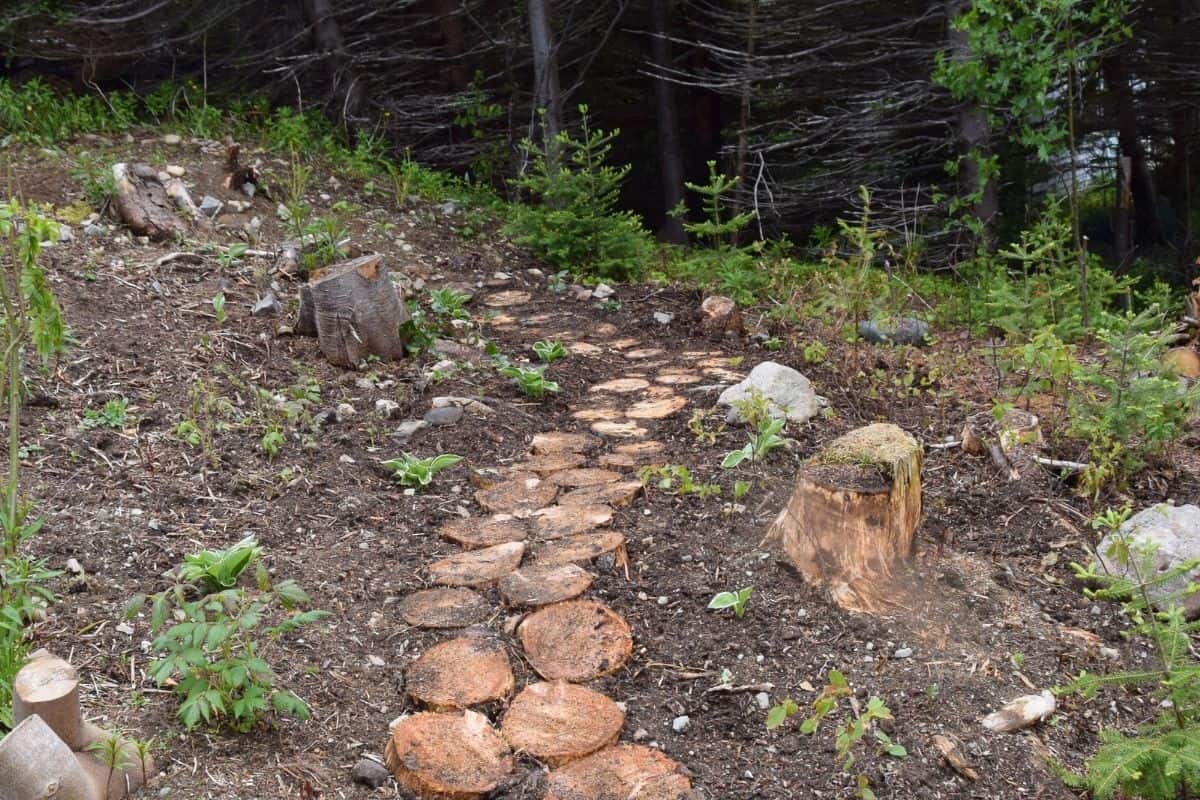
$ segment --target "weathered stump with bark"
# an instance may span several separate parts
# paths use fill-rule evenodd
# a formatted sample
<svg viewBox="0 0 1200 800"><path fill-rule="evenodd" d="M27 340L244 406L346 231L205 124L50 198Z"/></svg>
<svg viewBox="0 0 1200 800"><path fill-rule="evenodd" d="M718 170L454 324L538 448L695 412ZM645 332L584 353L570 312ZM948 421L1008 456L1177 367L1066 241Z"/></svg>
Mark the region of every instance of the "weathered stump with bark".
<svg viewBox="0 0 1200 800"><path fill-rule="evenodd" d="M808 581L828 587L834 601L850 610L871 611L882 604L887 594L886 584L894 564L904 561L911 554L915 530L920 520L922 447L915 439L893 424L874 424L846 433L801 467L792 496L770 528L767 539L778 538L789 560Z"/></svg>
<svg viewBox="0 0 1200 800"><path fill-rule="evenodd" d="M353 367L370 354L385 360L397 360L405 355L405 341L399 328L410 318L379 254L370 254L332 265L315 274L301 291L299 319L296 329L298 333L315 333L325 356L335 365Z"/></svg>
<svg viewBox="0 0 1200 800"><path fill-rule="evenodd" d="M145 164L133 164L117 163L111 168L116 188L112 198L114 210L119 219L137 235L144 235L155 241L172 240L188 233L188 224L175 212L182 211L195 215L195 207L181 181L174 179L161 183L157 171Z"/></svg>

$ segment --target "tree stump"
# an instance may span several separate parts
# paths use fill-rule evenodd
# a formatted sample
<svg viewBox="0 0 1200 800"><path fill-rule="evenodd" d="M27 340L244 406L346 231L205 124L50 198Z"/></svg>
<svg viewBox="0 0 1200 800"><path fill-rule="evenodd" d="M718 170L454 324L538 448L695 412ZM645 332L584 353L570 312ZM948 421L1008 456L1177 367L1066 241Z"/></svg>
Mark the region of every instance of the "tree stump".
<svg viewBox="0 0 1200 800"><path fill-rule="evenodd" d="M847 610L873 611L885 597L884 585L894 563L906 559L912 551L914 534L921 515L921 479L922 447L915 439L893 424L874 424L846 433L801 467L792 496L770 528L767 539L780 538L786 555L808 581L829 587L833 599Z"/></svg>
<svg viewBox="0 0 1200 800"><path fill-rule="evenodd" d="M69 663L44 651L39 651L18 673L13 682L12 698L14 723L36 714L73 752L84 748L77 672Z"/></svg>
<svg viewBox="0 0 1200 800"><path fill-rule="evenodd" d="M25 717L0 743L0 790L5 798L54 798L58 800L101 800L102 795L93 784L76 755L38 715Z"/></svg>
<svg viewBox="0 0 1200 800"><path fill-rule="evenodd" d="M355 367L366 356L373 355L385 360L398 360L405 356L405 341L399 329L409 316L379 254L371 254L332 265L315 274L301 291L301 302L297 331L315 330L322 351L332 364L345 367Z"/></svg>
<svg viewBox="0 0 1200 800"><path fill-rule="evenodd" d="M158 180L157 171L145 164L133 164L117 163L111 168L116 187L113 196L113 207L119 219L137 235L144 235L155 241L172 240L187 233L188 225L175 213L174 203L168 196L166 187Z"/></svg>

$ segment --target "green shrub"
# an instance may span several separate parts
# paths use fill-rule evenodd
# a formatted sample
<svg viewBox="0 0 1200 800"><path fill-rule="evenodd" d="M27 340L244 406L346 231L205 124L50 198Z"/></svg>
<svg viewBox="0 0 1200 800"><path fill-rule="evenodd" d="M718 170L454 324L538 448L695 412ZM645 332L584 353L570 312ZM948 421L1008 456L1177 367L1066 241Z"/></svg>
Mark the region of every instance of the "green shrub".
<svg viewBox="0 0 1200 800"><path fill-rule="evenodd" d="M454 454L440 454L436 456L421 459L404 452L399 458L382 462L382 466L391 472L392 477L404 485L419 489L429 485L437 472L455 465L462 461L462 457Z"/></svg>
<svg viewBox="0 0 1200 800"><path fill-rule="evenodd" d="M652 239L633 212L618 210L620 188L630 170L629 164L616 169L606 163L618 131L592 130L589 126L586 106L580 106L582 129L578 140L565 131L549 139L544 152L528 139L521 146L531 166L514 184L529 195L534 204L513 206L504 233L553 265L608 280L626 280L639 274L653 247Z"/></svg>

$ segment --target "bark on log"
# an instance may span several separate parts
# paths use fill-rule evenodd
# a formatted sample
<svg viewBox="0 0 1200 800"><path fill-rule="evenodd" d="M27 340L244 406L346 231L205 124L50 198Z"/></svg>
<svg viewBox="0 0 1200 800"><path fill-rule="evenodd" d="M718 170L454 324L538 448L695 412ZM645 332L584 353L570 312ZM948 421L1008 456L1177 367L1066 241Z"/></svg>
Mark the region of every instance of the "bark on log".
<svg viewBox="0 0 1200 800"><path fill-rule="evenodd" d="M187 226L174 211L174 202L169 198L165 186L157 179L157 171L146 165L118 163L113 166L112 171L116 187L113 196L113 206L119 218L137 235L145 235L156 241L170 240L187 233Z"/></svg>
<svg viewBox="0 0 1200 800"><path fill-rule="evenodd" d="M0 789L4 798L53 798L57 800L103 800L101 791L92 781L75 754L38 715L25 717L0 743Z"/></svg>
<svg viewBox="0 0 1200 800"><path fill-rule="evenodd" d="M875 424L854 430L836 440L801 468L791 497L770 528L767 539L779 538L788 558L808 581L829 587L833 600L846 609L860 611L872 611L883 603L892 566L912 554L914 534L921 516L921 481L922 445L894 424Z"/></svg>
<svg viewBox="0 0 1200 800"><path fill-rule="evenodd" d="M82 735L82 720L79 696L77 672L68 662L43 651L40 656L35 655L18 673L14 679L12 697L14 722L19 722L35 714L73 751L81 750L86 744Z"/></svg>
<svg viewBox="0 0 1200 800"><path fill-rule="evenodd" d="M405 354L404 341L399 328L409 317L379 254L371 254L335 264L316 274L301 295L301 310L297 330L305 325L306 308L310 307L322 353L335 365L353 367L369 354L388 360L401 359Z"/></svg>

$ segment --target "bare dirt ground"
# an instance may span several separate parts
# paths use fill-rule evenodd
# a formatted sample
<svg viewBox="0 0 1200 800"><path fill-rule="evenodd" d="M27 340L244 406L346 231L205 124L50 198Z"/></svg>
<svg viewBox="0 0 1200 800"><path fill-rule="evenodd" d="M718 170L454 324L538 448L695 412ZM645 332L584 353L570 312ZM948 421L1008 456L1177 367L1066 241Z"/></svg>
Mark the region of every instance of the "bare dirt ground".
<svg viewBox="0 0 1200 800"><path fill-rule="evenodd" d="M891 420L928 443L956 436L967 414L991 407L992 376L979 342L951 330L922 352L846 344L822 320L772 328L786 346L772 353L738 339L712 341L698 331L698 293L670 287L621 285L617 312L568 298L525 270L540 266L488 228L463 237L461 212L419 202L403 206L318 172L310 196L319 212L339 200L354 202L352 249L383 252L392 268L430 288L469 283L478 295L470 310L483 335L512 357L525 356L535 339L560 339L580 351L549 369L563 391L551 400L529 401L490 369L461 369L441 383L428 380L435 353L357 373L328 366L313 340L278 333L293 320L298 283L265 273L269 259L222 268L214 257L156 266L175 246L138 243L118 230L54 246L45 256L74 338L72 350L35 389L24 415L25 487L48 518L32 549L57 569L74 557L87 573L84 581L65 574L56 587L62 598L35 632L36 643L69 657L86 677L85 708L94 718L161 741L161 776L146 796L260 798L403 796L393 785L374 792L351 782L349 770L362 753L381 753L390 720L415 709L403 691L403 668L445 634L409 629L395 612L398 600L427 584L426 565L457 550L437 535L439 524L475 509L470 471L514 463L538 431L587 431L588 423L571 415L593 399L592 386L614 378L690 370L704 380L675 388L688 405L665 419L641 423L674 462L724 489L718 498L678 497L650 488L611 523L628 538L630 570L600 570L590 594L626 617L635 635L634 657L624 669L593 686L627 705L624 739L656 745L689 771L697 797L732 800L851 796L851 780L835 759L829 723L815 736L801 735L795 722L768 733L754 692L710 692L727 669L736 685L770 684L773 703L789 695L805 707L831 667L841 669L861 696L879 695L895 713L890 736L909 749L906 759L889 758L865 741L856 764L882 798L1048 798L1072 796L1044 763L1047 756L1076 769L1094 751L1101 726L1131 727L1153 714L1149 700L1130 690L1088 702L1068 696L1050 721L1024 734L990 734L978 719L1014 696L1065 682L1074 673L1113 666L1071 630L1091 631L1130 668L1146 651L1122 639L1118 612L1083 599L1067 565L1088 558L1087 508L1056 478L1010 484L987 461L952 450L929 450L924 466L925 512L914 562L889 613L867 616L839 611L759 540L786 500L798 463L832 438L868 421ZM164 588L163 574L196 549L230 544L256 534L277 577L294 577L332 616L269 650L282 680L312 705L310 722L270 718L248 736L184 730L175 720L176 698L147 679L148 619L119 629L121 607L132 594ZM792 365L809 375L836 413L790 432L799 446L733 472L719 469L722 455L745 441L744 429L728 428L712 444L695 437L687 422L717 396L696 386L728 382L765 359ZM270 460L257 445L262 431L239 424L217 434L211 460L173 435L177 422L193 417L197 380L247 415L259 388L282 393L307 376L320 386L312 414L349 402L357 414L316 430L290 428L281 454ZM149 131L133 140L79 142L119 158L185 166L193 195L223 196L220 159L187 142L173 149ZM28 198L63 206L81 197L63 154L12 151L13 189ZM419 494L407 494L377 465L406 449L422 456L448 451L468 458ZM1198 474L1186 441L1163 467L1134 486L1137 503L1195 499ZM422 416L439 395L482 396L496 414L426 430L405 444L394 436L400 419ZM284 239L273 202L259 195L246 214L222 214L215 240L228 243L251 216L261 217L264 247ZM83 412L119 395L130 400L130 423L122 430L83 428ZM544 767L527 758L497 798L540 798ZM981 777L972 783L951 769L930 741L938 733L956 740ZM262 280L277 280L290 307L278 318L249 314ZM745 618L704 609L714 592L754 585ZM528 302L490 308L487 298L511 289L529 293ZM829 346L824 362L806 366L800 350L814 340ZM536 678L513 645L518 688ZM399 417L387 421L374 413L381 398L399 403ZM930 391L908 392L903 376L930 376ZM228 319L219 324L210 299L225 293ZM753 482L746 497L733 501L734 478ZM675 314L669 326L654 321L656 310ZM676 733L671 721L684 714L691 725ZM507 614L489 622L503 636Z"/></svg>

